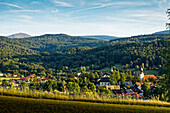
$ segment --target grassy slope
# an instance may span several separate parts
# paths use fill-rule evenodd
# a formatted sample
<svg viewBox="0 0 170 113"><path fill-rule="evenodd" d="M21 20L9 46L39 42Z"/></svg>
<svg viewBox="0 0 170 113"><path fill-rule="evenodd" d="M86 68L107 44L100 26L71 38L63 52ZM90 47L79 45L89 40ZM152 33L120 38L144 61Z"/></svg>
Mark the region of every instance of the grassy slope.
<svg viewBox="0 0 170 113"><path fill-rule="evenodd" d="M113 112L126 113L150 113L148 112L157 113L168 113L170 112L170 108L162 107L151 107L147 106L129 105L124 105L110 104L96 103L84 102L66 101L55 100L39 99L25 98L19 97L1 96L0 97L0 112L2 113L7 112L11 112L20 113L25 112L23 113L29 112L33 113L34 112L56 112L63 113L70 112L79 113L84 112L82 113L89 112L87 113L94 112L110 112L115 113Z"/></svg>

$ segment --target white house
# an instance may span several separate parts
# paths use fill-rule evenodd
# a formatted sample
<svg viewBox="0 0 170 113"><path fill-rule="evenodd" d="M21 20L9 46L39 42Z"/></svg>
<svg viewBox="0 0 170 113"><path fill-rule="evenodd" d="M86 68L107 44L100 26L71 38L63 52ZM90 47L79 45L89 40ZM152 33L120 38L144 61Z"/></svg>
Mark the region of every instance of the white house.
<svg viewBox="0 0 170 113"><path fill-rule="evenodd" d="M12 76L16 77L19 75L15 74Z"/></svg>
<svg viewBox="0 0 170 113"><path fill-rule="evenodd" d="M3 76L2 72L1 74L0 72L0 76Z"/></svg>
<svg viewBox="0 0 170 113"><path fill-rule="evenodd" d="M78 76L82 75L80 74L82 73L77 73Z"/></svg>
<svg viewBox="0 0 170 113"><path fill-rule="evenodd" d="M100 86L110 85L109 77L105 77L101 78L99 82Z"/></svg>

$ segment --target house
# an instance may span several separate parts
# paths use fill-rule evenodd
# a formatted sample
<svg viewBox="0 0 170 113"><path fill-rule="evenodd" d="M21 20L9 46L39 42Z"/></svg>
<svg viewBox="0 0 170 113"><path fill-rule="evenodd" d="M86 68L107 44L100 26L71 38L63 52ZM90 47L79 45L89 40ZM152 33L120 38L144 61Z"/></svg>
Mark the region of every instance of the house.
<svg viewBox="0 0 170 113"><path fill-rule="evenodd" d="M138 82L136 82L136 85L141 87L141 84Z"/></svg>
<svg viewBox="0 0 170 113"><path fill-rule="evenodd" d="M18 79L19 83L21 81L29 82L29 79L27 78L21 77L23 78Z"/></svg>
<svg viewBox="0 0 170 113"><path fill-rule="evenodd" d="M82 73L77 73L78 76L82 75L80 74Z"/></svg>
<svg viewBox="0 0 170 113"><path fill-rule="evenodd" d="M123 89L125 90L113 90L113 93L118 96L135 96L137 98L141 98L143 96L141 96L135 92L134 93L132 89L125 89L127 90Z"/></svg>
<svg viewBox="0 0 170 113"><path fill-rule="evenodd" d="M110 77L110 73L105 72L102 76L105 77Z"/></svg>
<svg viewBox="0 0 170 113"><path fill-rule="evenodd" d="M120 86L118 85L106 85L106 89L115 90L120 90Z"/></svg>
<svg viewBox="0 0 170 113"><path fill-rule="evenodd" d="M34 75L29 75L29 78L34 78L36 76Z"/></svg>
<svg viewBox="0 0 170 113"><path fill-rule="evenodd" d="M51 80L51 78L42 78L41 80L44 82Z"/></svg>
<svg viewBox="0 0 170 113"><path fill-rule="evenodd" d="M125 92L127 94L137 94L131 89L126 89Z"/></svg>
<svg viewBox="0 0 170 113"><path fill-rule="evenodd" d="M156 80L158 79L154 76L156 75L144 75L144 79L142 80L148 80L150 78L154 78L152 79Z"/></svg>
<svg viewBox="0 0 170 113"><path fill-rule="evenodd" d="M12 76L16 77L19 75L15 74Z"/></svg>
<svg viewBox="0 0 170 113"><path fill-rule="evenodd" d="M104 78L101 78L99 82L100 86L110 85L110 80L109 79L111 78L107 77L102 77Z"/></svg>

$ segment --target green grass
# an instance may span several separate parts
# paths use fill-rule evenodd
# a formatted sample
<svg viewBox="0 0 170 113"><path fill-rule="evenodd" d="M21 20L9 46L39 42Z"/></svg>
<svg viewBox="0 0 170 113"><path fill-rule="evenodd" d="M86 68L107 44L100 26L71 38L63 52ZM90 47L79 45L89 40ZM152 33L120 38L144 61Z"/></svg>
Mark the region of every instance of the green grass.
<svg viewBox="0 0 170 113"><path fill-rule="evenodd" d="M98 97L85 97L80 95L70 96L68 94L68 96L64 94L57 94L45 92L33 91L31 91L27 92L29 91L22 92L24 91L13 90L0 88L0 95L10 96L21 97L29 98L44 99L62 100L67 101L77 101L86 102L99 103L116 104L133 105L150 106L168 107L170 107L170 103L162 101L154 100L149 100L149 102L143 102L143 100L129 99L112 98L102 97L104 98Z"/></svg>
<svg viewBox="0 0 170 113"><path fill-rule="evenodd" d="M51 113L55 112L62 113L69 113L67 112L76 113L93 113L93 112L97 113L101 112L114 113L168 113L170 112L170 108L162 107L141 106L137 105L121 105L115 104L97 103L86 102L68 101L55 100L41 99L26 98L18 97L4 96L0 96L0 112L3 113L32 113L37 112L46 113L50 112Z"/></svg>

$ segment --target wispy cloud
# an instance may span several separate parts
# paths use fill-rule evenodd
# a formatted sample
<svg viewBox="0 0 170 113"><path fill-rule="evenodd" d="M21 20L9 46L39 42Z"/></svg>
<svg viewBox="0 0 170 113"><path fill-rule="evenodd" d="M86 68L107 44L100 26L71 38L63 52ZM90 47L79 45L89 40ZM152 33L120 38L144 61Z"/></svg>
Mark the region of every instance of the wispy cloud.
<svg viewBox="0 0 170 113"><path fill-rule="evenodd" d="M165 17L167 16L162 14L163 12L156 10L152 11L154 10L137 10L135 11L131 11L130 15L129 13L128 16L133 17L140 18L146 20L155 21L160 20L164 20L162 21L166 20L167 17Z"/></svg>
<svg viewBox="0 0 170 113"><path fill-rule="evenodd" d="M34 1L30 4L40 4L42 2Z"/></svg>
<svg viewBox="0 0 170 113"><path fill-rule="evenodd" d="M154 2L160 7L158 8L163 8L165 7L163 6L170 5L170 2L169 4L168 0L154 0Z"/></svg>
<svg viewBox="0 0 170 113"><path fill-rule="evenodd" d="M129 5L133 6L137 6L150 5L150 3L144 2L133 2L127 1L129 2L122 1L118 1L120 2L116 2L102 3L96 3L92 4L97 6L93 8L101 8L109 6L129 6Z"/></svg>
<svg viewBox="0 0 170 113"><path fill-rule="evenodd" d="M78 10L71 12L73 13L82 11L91 10L102 8L108 7L111 6L116 6L114 7L123 6L121 7L130 6L143 6L150 5L150 3L148 2L129 2L131 1L127 2L123 1L119 1L117 2L113 2L101 3L103 2L98 3L98 2L90 4L93 6L90 7Z"/></svg>
<svg viewBox="0 0 170 113"><path fill-rule="evenodd" d="M54 3L58 6L69 7L73 7L73 5L69 3L61 1L53 0Z"/></svg>
<svg viewBox="0 0 170 113"><path fill-rule="evenodd" d="M50 11L53 13L58 13L60 11L57 9Z"/></svg>
<svg viewBox="0 0 170 113"><path fill-rule="evenodd" d="M43 11L40 10L9 10L9 12L16 13L38 13Z"/></svg>
<svg viewBox="0 0 170 113"><path fill-rule="evenodd" d="M107 19L105 20L115 21L128 22L136 22L138 20L134 19L124 18L119 17L121 18L109 16L104 17Z"/></svg>
<svg viewBox="0 0 170 113"><path fill-rule="evenodd" d="M32 16L24 15L20 15L17 17L19 17L23 19L32 19L33 17Z"/></svg>
<svg viewBox="0 0 170 113"><path fill-rule="evenodd" d="M22 7L17 5L8 3L0 2L0 4L8 6L17 8L22 9Z"/></svg>

